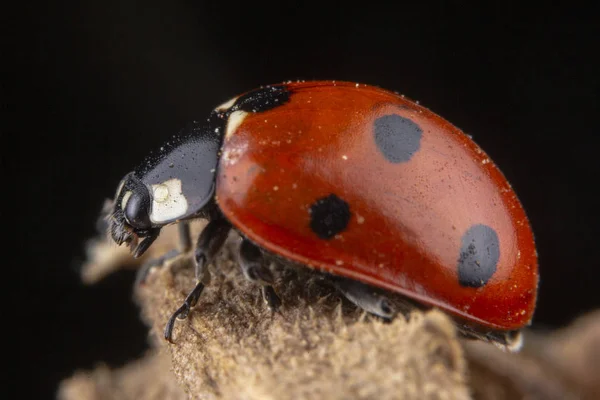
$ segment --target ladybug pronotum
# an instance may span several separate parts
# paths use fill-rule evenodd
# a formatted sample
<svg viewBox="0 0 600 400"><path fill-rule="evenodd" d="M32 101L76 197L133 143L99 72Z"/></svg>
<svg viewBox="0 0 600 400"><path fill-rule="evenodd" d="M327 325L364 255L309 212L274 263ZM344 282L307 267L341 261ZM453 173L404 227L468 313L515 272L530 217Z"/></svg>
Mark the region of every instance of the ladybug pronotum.
<svg viewBox="0 0 600 400"><path fill-rule="evenodd" d="M232 227L242 236L237 257L245 276L259 285L268 304L275 309L281 302L272 286L273 276L263 259L268 255L324 273L347 298L370 313L389 319L396 313L390 303L368 287L395 293L424 305L436 307L453 316L463 331L513 350L519 346L519 330L530 323L536 302L538 275L537 257L532 230L519 200L500 170L466 134L433 112L397 94L369 85L330 81L308 81L267 86L242 94L216 108L205 123L193 123L121 180L109 218L109 231L116 244L128 243L137 258L146 251L166 224L181 223L182 243L191 243L186 222L197 217L210 220L196 242L195 255L197 284L166 325L165 338L170 341L175 320L185 318L202 293L205 270L222 247Z"/></svg>

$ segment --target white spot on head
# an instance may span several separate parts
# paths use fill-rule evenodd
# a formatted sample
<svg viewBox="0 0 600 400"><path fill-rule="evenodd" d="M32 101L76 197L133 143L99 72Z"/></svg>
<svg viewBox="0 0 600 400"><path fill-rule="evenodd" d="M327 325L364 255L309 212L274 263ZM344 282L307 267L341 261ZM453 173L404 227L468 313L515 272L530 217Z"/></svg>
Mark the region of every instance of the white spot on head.
<svg viewBox="0 0 600 400"><path fill-rule="evenodd" d="M132 194L132 191L127 191L124 195L121 202L121 209L124 210L125 210L127 203Z"/></svg>
<svg viewBox="0 0 600 400"><path fill-rule="evenodd" d="M215 111L220 112L225 112L229 110L235 103L235 102L237 99L237 97L235 97L215 108Z"/></svg>
<svg viewBox="0 0 600 400"><path fill-rule="evenodd" d="M180 180L174 178L159 184L152 185L153 197L152 211L151 212L150 218L153 223L161 223L177 219L185 215L188 208L188 203L182 191L182 184Z"/></svg>
<svg viewBox="0 0 600 400"><path fill-rule="evenodd" d="M249 113L240 110L233 112L228 118L226 131L225 138L228 138L239 127L248 114Z"/></svg>

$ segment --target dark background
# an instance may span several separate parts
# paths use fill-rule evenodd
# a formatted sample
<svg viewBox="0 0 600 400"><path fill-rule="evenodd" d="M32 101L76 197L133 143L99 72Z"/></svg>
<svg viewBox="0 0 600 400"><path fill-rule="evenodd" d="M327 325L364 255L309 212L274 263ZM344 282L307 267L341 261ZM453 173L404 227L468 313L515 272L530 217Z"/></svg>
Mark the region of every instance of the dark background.
<svg viewBox="0 0 600 400"><path fill-rule="evenodd" d="M595 58L600 47L594 13L581 9L543 7L530 10L508 5L462 6L418 4L385 6L367 2L350 9L345 2L329 5L323 2L299 7L283 2L265 7L255 2L177 2L111 0L67 6L31 4L9 19L11 54L3 58L6 80L2 136L3 220L14 220L4 231L15 241L5 248L9 256L3 284L10 301L4 306L5 356L13 374L28 374L32 383L24 387L51 397L57 383L78 368L90 368L100 360L114 367L143 354L146 334L131 298L132 273L118 273L95 287L82 287L77 272L85 239L94 234L94 221L104 198L112 195L120 178L140 161L144 155L191 120L204 118L213 107L237 94L260 85L291 79L335 79L370 83L401 92L437 112L473 136L503 170L527 210L537 238L542 279L534 329L558 328L586 311L600 306L598 244L598 197L594 195L600 174L596 145L600 65Z"/></svg>

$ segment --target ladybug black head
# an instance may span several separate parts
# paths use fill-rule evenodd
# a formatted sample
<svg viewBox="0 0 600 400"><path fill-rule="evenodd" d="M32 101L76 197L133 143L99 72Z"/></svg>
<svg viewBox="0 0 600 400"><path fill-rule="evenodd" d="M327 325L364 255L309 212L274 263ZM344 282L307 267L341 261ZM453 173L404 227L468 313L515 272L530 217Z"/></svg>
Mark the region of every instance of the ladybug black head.
<svg viewBox="0 0 600 400"><path fill-rule="evenodd" d="M151 207L152 199L148 189L134 173L129 173L122 180L118 190L114 203L113 210L109 217L109 231L112 238L118 245L125 243L129 245L136 256L141 255L154 240L158 235L160 228L153 225L150 219ZM148 243L143 246L138 246L138 242L139 238L144 238L143 243Z"/></svg>
<svg viewBox="0 0 600 400"><path fill-rule="evenodd" d="M151 155L137 168L123 178L117 191L112 212L109 217L109 232L113 240L119 245L125 243L129 244L135 256L140 256L158 236L161 228L165 225L202 214L203 209L212 199L214 194L216 170L222 130L217 126L200 126L195 122L160 148L160 152ZM138 244L140 238L144 239Z"/></svg>

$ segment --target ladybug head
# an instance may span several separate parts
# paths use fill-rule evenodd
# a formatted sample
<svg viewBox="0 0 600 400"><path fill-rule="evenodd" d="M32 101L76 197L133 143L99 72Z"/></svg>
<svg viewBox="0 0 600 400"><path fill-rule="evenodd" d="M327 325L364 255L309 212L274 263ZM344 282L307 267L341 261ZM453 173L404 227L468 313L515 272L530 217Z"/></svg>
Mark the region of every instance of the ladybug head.
<svg viewBox="0 0 600 400"><path fill-rule="evenodd" d="M213 199L218 155L221 140L218 129L211 127L200 127L195 123L162 146L159 152L152 154L136 169L125 176L120 183L111 211L108 217L110 237L119 245L125 243L129 245L135 257L141 256L158 236L161 228L165 225L201 215L205 207Z"/></svg>
<svg viewBox="0 0 600 400"><path fill-rule="evenodd" d="M151 207L152 198L148 189L134 173L129 173L124 177L119 186L113 206L112 212L109 216L109 233L113 240L119 245L124 243L128 244L136 257L141 255L157 237L160 230L160 226L155 226L150 219ZM145 238L142 242L138 244L140 238Z"/></svg>

